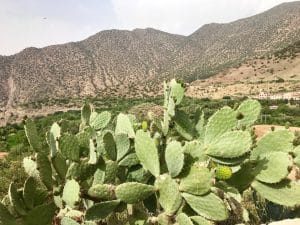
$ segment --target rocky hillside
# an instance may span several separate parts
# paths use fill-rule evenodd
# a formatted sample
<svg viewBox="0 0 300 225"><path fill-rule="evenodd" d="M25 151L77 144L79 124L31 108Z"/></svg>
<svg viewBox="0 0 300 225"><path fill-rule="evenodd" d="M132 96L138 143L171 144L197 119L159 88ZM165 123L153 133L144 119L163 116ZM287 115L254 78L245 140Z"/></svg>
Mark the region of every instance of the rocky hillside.
<svg viewBox="0 0 300 225"><path fill-rule="evenodd" d="M249 96L257 96L261 92L267 93L271 95L277 95L280 93L294 93L300 91L300 40L278 51L259 57L254 57L234 67L230 67L215 75L203 80L197 80L191 83L190 84L187 91L188 96L200 98L214 98L218 99L227 96L234 96L238 97Z"/></svg>
<svg viewBox="0 0 300 225"><path fill-rule="evenodd" d="M270 52L276 51L294 42L300 35L300 1L282 4L261 14L226 24L210 24L204 26L189 36L176 35L152 29L137 29L132 31L118 30L102 31L82 41L46 47L41 49L33 48L28 48L17 54L7 57L0 57L0 106L10 107L15 105L38 100L45 100L53 98L69 98L92 95L107 96L125 96L125 97L157 94L163 79L175 76L190 81L211 76L224 69L254 56L260 56Z"/></svg>

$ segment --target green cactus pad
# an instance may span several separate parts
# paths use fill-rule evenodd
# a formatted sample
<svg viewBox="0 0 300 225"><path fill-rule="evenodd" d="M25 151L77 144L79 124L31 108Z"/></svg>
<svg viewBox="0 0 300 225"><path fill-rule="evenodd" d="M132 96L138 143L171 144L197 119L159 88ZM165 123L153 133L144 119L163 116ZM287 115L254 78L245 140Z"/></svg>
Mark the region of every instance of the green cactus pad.
<svg viewBox="0 0 300 225"><path fill-rule="evenodd" d="M52 174L52 170L50 162L47 155L46 155L42 153L38 153L37 156L37 170L39 171L39 175L41 180L47 188L48 190L52 190L53 185Z"/></svg>
<svg viewBox="0 0 300 225"><path fill-rule="evenodd" d="M103 142L106 153L108 158L114 161L117 159L117 155L116 144L115 142L113 133L111 131L107 131L103 136Z"/></svg>
<svg viewBox="0 0 300 225"><path fill-rule="evenodd" d="M76 204L79 200L80 191L80 187L78 183L74 180L67 180L67 181L64 187L63 192L62 199L69 207L74 208L75 208Z"/></svg>
<svg viewBox="0 0 300 225"><path fill-rule="evenodd" d="M29 175L27 176L31 176L37 179L39 179L39 171L37 169L37 165L36 161L32 160L31 157L25 157L23 160L23 165L25 172Z"/></svg>
<svg viewBox="0 0 300 225"><path fill-rule="evenodd" d="M300 187L299 183L295 182L283 181L277 184L265 184L258 181L254 181L251 186L263 197L268 200L277 204L286 206L291 207L299 206L300 204Z"/></svg>
<svg viewBox="0 0 300 225"><path fill-rule="evenodd" d="M130 141L127 134L124 134L120 133L115 136L116 147L117 151L117 160L119 161L127 154L130 149Z"/></svg>
<svg viewBox="0 0 300 225"><path fill-rule="evenodd" d="M170 97L173 97L175 100L176 105L179 105L181 102L184 96L184 87L183 89L182 84L178 83L175 79L172 79L169 84L170 88Z"/></svg>
<svg viewBox="0 0 300 225"><path fill-rule="evenodd" d="M119 166L129 167L139 164L139 160L136 154L137 153L131 153L129 154L122 159L119 163Z"/></svg>
<svg viewBox="0 0 300 225"><path fill-rule="evenodd" d="M28 209L32 209L34 206L34 197L36 190L36 183L33 177L28 177L30 178L27 178L24 185L23 194L23 198L25 205Z"/></svg>
<svg viewBox="0 0 300 225"><path fill-rule="evenodd" d="M79 147L79 143L77 137L73 135L69 134L63 134L59 140L59 146L61 154L66 158L73 161L79 161L79 152L80 154Z"/></svg>
<svg viewBox="0 0 300 225"><path fill-rule="evenodd" d="M292 166L292 162L288 153L282 152L272 152L266 155L265 155L267 162L264 167L256 177L256 179L265 183L277 183L279 182L288 176L289 172L288 168Z"/></svg>
<svg viewBox="0 0 300 225"><path fill-rule="evenodd" d="M200 216L192 216L189 218L191 218L195 225L214 225L214 223L208 220L207 220L204 218Z"/></svg>
<svg viewBox="0 0 300 225"><path fill-rule="evenodd" d="M159 225L172 225L171 219L170 216L169 216L164 213L162 213L157 216L157 221Z"/></svg>
<svg viewBox="0 0 300 225"><path fill-rule="evenodd" d="M120 201L118 200L114 200L112 201L107 201L94 204L94 205L87 209L85 217L85 220L88 220L97 221L101 219L105 219L108 215L112 213L115 208L120 204Z"/></svg>
<svg viewBox="0 0 300 225"><path fill-rule="evenodd" d="M53 123L53 124L50 129L50 130L47 134L47 141L50 148L50 154L53 158L58 150L58 144L57 140L60 138L61 134L61 130L60 126L56 123Z"/></svg>
<svg viewBox="0 0 300 225"><path fill-rule="evenodd" d="M127 181L132 182L147 183L150 177L152 176L150 172L146 171L143 167L139 166L135 166L131 168L130 168L128 172L128 174Z"/></svg>
<svg viewBox="0 0 300 225"><path fill-rule="evenodd" d="M226 166L218 166L215 171L215 175L217 179L222 180L229 180L227 179L231 178L232 174L232 169L230 167Z"/></svg>
<svg viewBox="0 0 300 225"><path fill-rule="evenodd" d="M249 158L248 154L246 154L240 157L234 158L228 158L214 157L210 156L210 159L214 162L218 164L231 166L235 166L239 165L245 161L245 160Z"/></svg>
<svg viewBox="0 0 300 225"><path fill-rule="evenodd" d="M144 168L150 171L154 176L158 176L160 173L160 167L158 151L154 139L150 137L150 133L149 132L145 132L142 130L138 130L136 134L135 143L135 148L137 156L139 159Z"/></svg>
<svg viewBox="0 0 300 225"><path fill-rule="evenodd" d="M143 121L141 125L141 126L143 130L143 131L147 131L148 127L148 125L147 121Z"/></svg>
<svg viewBox="0 0 300 225"><path fill-rule="evenodd" d="M43 151L42 150L42 142L40 136L39 137L38 132L35 124L31 119L27 119L24 127L26 136L30 145L35 152Z"/></svg>
<svg viewBox="0 0 300 225"><path fill-rule="evenodd" d="M294 147L293 146L293 142L294 136L293 132L286 130L278 130L265 134L257 143L257 147L251 152L251 156L250 158L254 160L270 152L279 152L277 151L284 152L292 152Z"/></svg>
<svg viewBox="0 0 300 225"><path fill-rule="evenodd" d="M25 209L25 206L23 200L19 194L17 190L16 185L13 183L11 183L9 187L8 195L9 197L10 203L18 214L22 216L26 215L27 213Z"/></svg>
<svg viewBox="0 0 300 225"><path fill-rule="evenodd" d="M106 165L104 181L106 183L114 183L115 180L117 175L118 170L118 166L117 162L109 160L107 162L106 160Z"/></svg>
<svg viewBox="0 0 300 225"><path fill-rule="evenodd" d="M90 104L86 103L81 109L81 118L82 124L87 125L88 125L91 113L91 108Z"/></svg>
<svg viewBox="0 0 300 225"><path fill-rule="evenodd" d="M242 164L240 170L236 171L238 172L233 173L232 177L228 180L226 180L227 183L232 186L237 188L240 192L242 192L249 188L249 187L255 178L255 177L264 167L265 162L256 162L254 163L250 161L245 162L247 163Z"/></svg>
<svg viewBox="0 0 300 225"><path fill-rule="evenodd" d="M165 153L165 158L168 170L171 176L174 177L178 176L182 169L184 164L184 156L182 147L180 142L176 141L171 141L173 142L168 143Z"/></svg>
<svg viewBox="0 0 300 225"><path fill-rule="evenodd" d="M219 197L212 193L202 196L196 196L186 193L181 194L186 201L189 206L199 215L211 220L220 221L226 220L228 217L228 212L226 207L222 200Z"/></svg>
<svg viewBox="0 0 300 225"><path fill-rule="evenodd" d="M66 175L66 178L69 179L79 179L81 175L81 171L80 164L75 162L72 162L68 168Z"/></svg>
<svg viewBox="0 0 300 225"><path fill-rule="evenodd" d="M260 103L256 100L248 99L250 100L246 100L241 103L237 110L237 112L242 114L243 116L243 118L239 120L239 125L248 127L254 124L254 123L258 118L259 114L260 116L261 107Z"/></svg>
<svg viewBox="0 0 300 225"><path fill-rule="evenodd" d="M210 144L220 140L220 137L225 133L236 127L237 124L236 113L234 110L229 107L226 106L219 110L210 117L207 123L204 140L205 144Z"/></svg>
<svg viewBox="0 0 300 225"><path fill-rule="evenodd" d="M93 140L91 139L90 138L89 149L90 149L89 154L89 159L88 164L90 164L95 165L97 162L97 153L95 144Z"/></svg>
<svg viewBox="0 0 300 225"><path fill-rule="evenodd" d="M179 213L181 214L177 215L176 220L177 221L179 225L193 225L193 223L191 219L184 213Z"/></svg>
<svg viewBox="0 0 300 225"><path fill-rule="evenodd" d="M67 163L66 165L66 161L61 154L62 153L57 153L52 159L51 157L51 161L54 168L57 173L62 180L64 180L65 179L68 168Z"/></svg>
<svg viewBox="0 0 300 225"><path fill-rule="evenodd" d="M204 140L205 132L206 129L205 124L205 119L204 117L205 115L203 111L200 115L199 113L199 117L197 122L196 120L195 130L197 131L198 135L198 139L200 140Z"/></svg>
<svg viewBox="0 0 300 225"><path fill-rule="evenodd" d="M64 217L63 219L62 217L61 224L62 225L81 225L78 223L74 220L68 217Z"/></svg>
<svg viewBox="0 0 300 225"><path fill-rule="evenodd" d="M91 187L88 191L88 195L94 198L102 200L112 200L116 197L114 195L114 191L115 187L112 185L106 184L99 184Z"/></svg>
<svg viewBox="0 0 300 225"><path fill-rule="evenodd" d="M101 169L97 169L94 174L93 186L98 184L102 184L104 183L105 175L105 171Z"/></svg>
<svg viewBox="0 0 300 225"><path fill-rule="evenodd" d="M194 129L195 128L194 125L187 114L183 111L181 111L177 110L175 114L174 120L175 124L175 128L178 133L183 137L188 140L192 140L195 134Z"/></svg>
<svg viewBox="0 0 300 225"><path fill-rule="evenodd" d="M100 113L98 113L94 111L94 112L91 113L89 121L90 126L96 130L100 130L105 128L109 123L111 119L111 113L107 111L104 111Z"/></svg>
<svg viewBox="0 0 300 225"><path fill-rule="evenodd" d="M202 166L194 165L190 168L190 169L189 173L184 177L182 178L180 183L179 190L185 192L195 195L201 195L206 194L210 190L212 183L212 178L213 178L212 174L209 170L208 168Z"/></svg>
<svg viewBox="0 0 300 225"><path fill-rule="evenodd" d="M0 202L0 225L18 225L18 224L15 219L10 213L6 207Z"/></svg>
<svg viewBox="0 0 300 225"><path fill-rule="evenodd" d="M54 217L56 208L54 203L48 203L50 204L46 204L40 205L31 210L25 217L24 220L24 224L22 225L51 225Z"/></svg>
<svg viewBox="0 0 300 225"><path fill-rule="evenodd" d="M135 137L135 133L131 122L128 116L122 113L120 113L117 118L117 122L116 126L115 133L116 134L124 133L128 135L129 138L133 138Z"/></svg>
<svg viewBox="0 0 300 225"><path fill-rule="evenodd" d="M155 186L147 185L135 182L127 182L129 183L125 183L118 185L115 191L117 198L124 202L131 204L132 204L136 203L145 199L155 192L156 190Z"/></svg>
<svg viewBox="0 0 300 225"><path fill-rule="evenodd" d="M252 140L249 132L245 131L229 131L220 136L219 140L212 144L208 145L208 147L206 151L207 154L213 156L213 157L228 158L235 158L239 157L243 155L249 151L252 144Z"/></svg>
<svg viewBox="0 0 300 225"><path fill-rule="evenodd" d="M168 215L171 215L177 211L182 203L182 199L181 194L179 191L179 187L178 183L174 180L169 176L169 175L165 174L156 178L155 185L159 191L158 196L159 203Z"/></svg>
<svg viewBox="0 0 300 225"><path fill-rule="evenodd" d="M204 161L208 160L208 156L205 153L205 148L204 144L200 141L197 141L193 140L195 141L186 142L183 148L184 153L189 155L197 161Z"/></svg>

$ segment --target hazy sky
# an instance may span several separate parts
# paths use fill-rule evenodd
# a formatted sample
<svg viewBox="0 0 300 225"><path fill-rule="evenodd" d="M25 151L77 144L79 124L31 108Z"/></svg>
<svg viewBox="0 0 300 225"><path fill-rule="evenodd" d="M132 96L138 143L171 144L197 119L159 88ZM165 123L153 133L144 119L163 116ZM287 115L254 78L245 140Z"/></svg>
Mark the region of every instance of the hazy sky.
<svg viewBox="0 0 300 225"><path fill-rule="evenodd" d="M16 53L29 46L42 47L49 45L81 40L102 30L111 29L130 29L151 27L172 33L188 35L206 23L217 22L227 22L256 14L283 2L287 2L287 0L0 0L0 55L8 55Z"/></svg>

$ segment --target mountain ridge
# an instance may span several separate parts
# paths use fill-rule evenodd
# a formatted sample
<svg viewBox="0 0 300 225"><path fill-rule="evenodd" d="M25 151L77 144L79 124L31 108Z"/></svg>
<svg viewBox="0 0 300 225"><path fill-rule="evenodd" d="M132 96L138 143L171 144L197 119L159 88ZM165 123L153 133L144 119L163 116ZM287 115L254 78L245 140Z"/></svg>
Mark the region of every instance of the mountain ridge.
<svg viewBox="0 0 300 225"><path fill-rule="evenodd" d="M31 47L11 56L0 56L0 105L10 107L20 104L37 100L53 98L67 98L100 95L101 96L118 96L127 97L149 95L156 95L160 89L162 80L175 76L190 82L196 79L202 79L217 73L229 65L237 64L254 55L262 55L280 49L294 42L300 34L300 1L284 3L260 14L228 23L214 23L203 26L188 36L172 34L151 28L141 29L135 29L131 31L114 29L101 31L81 41L49 46L42 48Z"/></svg>

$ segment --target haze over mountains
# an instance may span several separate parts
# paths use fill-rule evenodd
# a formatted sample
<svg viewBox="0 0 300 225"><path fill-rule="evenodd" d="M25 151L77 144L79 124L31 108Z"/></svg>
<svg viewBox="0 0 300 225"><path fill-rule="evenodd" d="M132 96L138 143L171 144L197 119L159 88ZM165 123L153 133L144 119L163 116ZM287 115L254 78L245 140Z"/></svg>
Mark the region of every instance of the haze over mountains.
<svg viewBox="0 0 300 225"><path fill-rule="evenodd" d="M17 54L10 56L0 56L0 106L12 106L23 103L52 98L70 98L89 95L108 96L121 96L125 97L147 95L155 95L160 88L160 84L164 79L172 77L179 77L189 81L208 77L215 74L229 66L237 64L255 55L260 56L280 49L300 39L300 1L284 3L261 14L226 24L209 24L202 27L189 36L176 35L149 28L145 29L136 29L132 31L120 30L109 30L100 32L82 41L46 47L41 49L33 48L28 48Z"/></svg>

